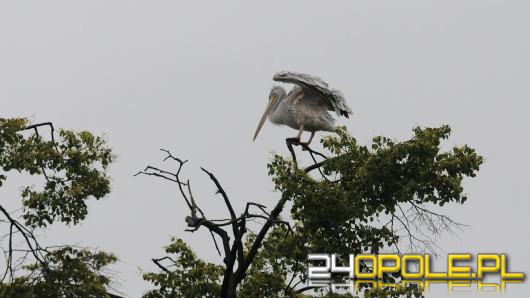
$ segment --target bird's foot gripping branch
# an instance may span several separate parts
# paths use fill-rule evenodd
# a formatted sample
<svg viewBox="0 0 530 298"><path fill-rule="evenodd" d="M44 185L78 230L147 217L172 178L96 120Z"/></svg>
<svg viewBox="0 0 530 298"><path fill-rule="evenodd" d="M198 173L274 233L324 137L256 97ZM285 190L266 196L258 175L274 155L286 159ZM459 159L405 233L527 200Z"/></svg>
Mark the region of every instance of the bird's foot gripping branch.
<svg viewBox="0 0 530 298"><path fill-rule="evenodd" d="M222 257L222 266L201 261L182 240L175 240L166 249L168 256L152 260L162 271L144 275L145 279L155 284L156 288L147 293L145 297L176 296L237 297L275 296L293 296L303 292L307 294L320 289L307 285L308 273L307 255L313 253L333 253L339 256L367 253L376 254L384 250L399 251L407 247L410 251L436 252L435 236L446 231L455 233L463 226L435 210L449 203L462 204L468 199L463 194L462 182L465 177L474 177L483 160L473 149L465 145L448 151L441 151L441 142L449 137L450 127L444 126L436 128L415 128L410 140L398 141L385 137L375 137L368 146L361 145L343 128L336 129L337 134L321 139L326 155L305 147L314 162L303 167L297 163L294 140L286 140L291 158L274 155L268 166L268 172L280 197L269 210L263 203L247 202L241 213L237 213L221 183L213 173L202 169L215 186L228 211L227 219L212 219L207 217L192 192L190 182L181 178L181 170L186 162L165 151L165 159L176 162L176 170L170 171L150 166L138 174L154 176L175 183L190 212L185 220L191 233L203 228L211 234L213 246ZM395 290L372 289L374 295L395 297L409 293L420 294L417 287ZM262 222L256 230L249 228L249 220ZM386 283L400 278L386 273L383 278ZM288 205L290 209L288 215L279 216Z"/></svg>

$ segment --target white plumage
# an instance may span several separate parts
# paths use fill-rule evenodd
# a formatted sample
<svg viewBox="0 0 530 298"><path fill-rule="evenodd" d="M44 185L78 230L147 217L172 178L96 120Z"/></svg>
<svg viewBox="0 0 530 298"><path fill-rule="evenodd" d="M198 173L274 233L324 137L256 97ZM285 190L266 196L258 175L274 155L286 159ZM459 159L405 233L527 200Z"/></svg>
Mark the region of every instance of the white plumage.
<svg viewBox="0 0 530 298"><path fill-rule="evenodd" d="M317 77L304 74L289 72L280 72L274 75L273 80L288 83L292 83L296 85L287 93L283 87L277 86L273 87L269 95L269 103L259 123L254 136L255 140L267 117L273 123L281 125L286 125L299 131L296 138L300 139L303 132L307 131L311 132L311 137L304 145L309 145L316 131L334 131L334 119L328 111L333 111L339 116L344 116L348 118L352 112L342 94L337 90L329 88L327 83Z"/></svg>

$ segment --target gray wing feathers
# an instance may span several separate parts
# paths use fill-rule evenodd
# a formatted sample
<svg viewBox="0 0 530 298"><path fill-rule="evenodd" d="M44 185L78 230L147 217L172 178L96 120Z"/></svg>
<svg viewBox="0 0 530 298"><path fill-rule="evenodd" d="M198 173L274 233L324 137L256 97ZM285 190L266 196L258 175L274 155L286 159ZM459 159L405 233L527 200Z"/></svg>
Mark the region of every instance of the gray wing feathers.
<svg viewBox="0 0 530 298"><path fill-rule="evenodd" d="M274 75L273 80L286 83L292 83L300 86L303 88L308 88L319 93L326 102L331 110L335 111L337 115L349 118L349 114L353 114L349 106L348 106L344 97L339 90L333 89L328 86L328 84L321 79L317 77L305 74L283 71L285 72L280 72Z"/></svg>

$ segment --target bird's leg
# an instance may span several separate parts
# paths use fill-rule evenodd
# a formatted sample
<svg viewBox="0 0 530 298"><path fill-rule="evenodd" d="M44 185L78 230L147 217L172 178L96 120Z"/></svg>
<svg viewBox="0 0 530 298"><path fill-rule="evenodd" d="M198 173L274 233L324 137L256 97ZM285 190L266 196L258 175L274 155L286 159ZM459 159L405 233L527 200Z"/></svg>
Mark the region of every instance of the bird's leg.
<svg viewBox="0 0 530 298"><path fill-rule="evenodd" d="M313 132L312 130L311 135L308 141L306 142L301 142L300 145L301 145L303 150L306 151L304 150L309 150L309 145L311 142L315 134L314 130Z"/></svg>
<svg viewBox="0 0 530 298"><path fill-rule="evenodd" d="M305 126L301 125L299 131L299 132L296 138L301 139L302 134L304 130L304 127Z"/></svg>
<svg viewBox="0 0 530 298"><path fill-rule="evenodd" d="M302 125L301 124L298 135L294 138L292 138L293 144L298 145L302 144L301 143L300 141L301 139L302 134L304 131L304 126Z"/></svg>

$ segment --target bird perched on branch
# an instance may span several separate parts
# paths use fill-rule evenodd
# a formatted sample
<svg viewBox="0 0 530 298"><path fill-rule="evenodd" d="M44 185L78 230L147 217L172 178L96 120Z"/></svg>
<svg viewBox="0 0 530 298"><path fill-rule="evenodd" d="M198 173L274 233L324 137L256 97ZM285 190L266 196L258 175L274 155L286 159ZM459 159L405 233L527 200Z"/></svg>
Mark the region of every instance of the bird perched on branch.
<svg viewBox="0 0 530 298"><path fill-rule="evenodd" d="M329 88L327 83L317 77L305 74L284 71L278 73L273 76L273 80L278 82L291 83L296 85L287 93L283 87L278 86L274 86L270 92L268 105L261 119L255 132L254 139L255 140L267 117L273 124L286 125L299 131L296 137L297 143L306 146L310 144L314 136L316 131L329 131L333 132L335 128L334 124L335 120L328 111L333 111L339 116L349 117L352 112L345 99L339 91L334 89ZM310 131L311 135L308 141L303 143L300 141L303 131Z"/></svg>

